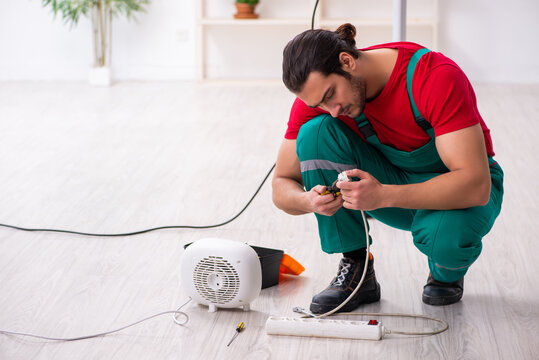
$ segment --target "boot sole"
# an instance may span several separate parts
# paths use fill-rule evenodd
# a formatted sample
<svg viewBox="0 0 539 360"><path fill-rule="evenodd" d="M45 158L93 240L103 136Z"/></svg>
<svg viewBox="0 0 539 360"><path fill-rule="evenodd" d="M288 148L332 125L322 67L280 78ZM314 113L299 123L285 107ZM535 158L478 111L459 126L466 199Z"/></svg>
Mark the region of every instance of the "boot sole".
<svg viewBox="0 0 539 360"><path fill-rule="evenodd" d="M367 304L379 301L381 297L381 291L380 286L378 283L376 290L371 292L362 294L361 298L356 300L352 299L344 306L337 312L350 312L354 310L358 307L363 304ZM334 305L311 303L310 307L310 311L314 314L322 314L330 311L334 309L341 304Z"/></svg>
<svg viewBox="0 0 539 360"><path fill-rule="evenodd" d="M434 297L424 294L423 293L422 298L423 303L434 306L440 306L449 305L457 302L461 300L462 296L462 294L458 294L454 296L450 297Z"/></svg>

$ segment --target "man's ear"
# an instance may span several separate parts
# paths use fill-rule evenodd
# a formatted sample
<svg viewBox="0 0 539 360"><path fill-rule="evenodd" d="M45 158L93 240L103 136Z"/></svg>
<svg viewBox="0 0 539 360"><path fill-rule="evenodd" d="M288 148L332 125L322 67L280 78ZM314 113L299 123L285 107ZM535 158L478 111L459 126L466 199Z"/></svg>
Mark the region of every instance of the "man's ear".
<svg viewBox="0 0 539 360"><path fill-rule="evenodd" d="M356 66L356 60L353 56L346 52L341 52L339 55L339 59L342 69L348 72L355 70Z"/></svg>

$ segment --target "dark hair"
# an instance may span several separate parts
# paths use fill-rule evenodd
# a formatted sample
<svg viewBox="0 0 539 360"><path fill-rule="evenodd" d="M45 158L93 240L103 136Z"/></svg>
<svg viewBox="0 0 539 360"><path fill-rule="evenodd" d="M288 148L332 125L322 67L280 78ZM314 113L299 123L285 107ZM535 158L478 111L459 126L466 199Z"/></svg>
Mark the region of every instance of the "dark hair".
<svg viewBox="0 0 539 360"><path fill-rule="evenodd" d="M356 59L360 57L360 53L356 48L355 38L356 34L356 28L351 24L347 23L342 25L335 31L324 30L320 29L312 30L308 30L298 35L287 44L283 52L283 81L286 87L295 94L301 91L308 76L313 71L317 71L327 76L334 73L350 78L349 74L342 69L339 58L340 52L345 52L351 55Z"/></svg>

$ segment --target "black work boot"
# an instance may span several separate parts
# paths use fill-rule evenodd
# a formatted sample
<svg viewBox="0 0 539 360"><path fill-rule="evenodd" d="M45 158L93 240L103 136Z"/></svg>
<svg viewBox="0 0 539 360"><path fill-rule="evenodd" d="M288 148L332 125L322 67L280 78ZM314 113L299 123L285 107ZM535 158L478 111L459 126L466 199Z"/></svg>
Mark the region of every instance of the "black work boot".
<svg viewBox="0 0 539 360"><path fill-rule="evenodd" d="M350 296L359 282L362 276L364 267L364 260L355 260L344 256L340 261L337 275L326 289L313 297L310 307L310 311L315 314L321 314L332 310L338 306ZM375 272L373 266L373 259L371 254L371 259L369 260L364 282L353 298L342 308L337 312L349 312L354 310L361 304L372 303L380 300L380 286L375 277Z"/></svg>
<svg viewBox="0 0 539 360"><path fill-rule="evenodd" d="M428 278L427 283L424 287L422 298L422 301L426 304L438 306L443 305L447 305L452 304L458 302L462 298L463 292L463 278L454 282L450 283L446 283L440 282L434 279L430 273Z"/></svg>

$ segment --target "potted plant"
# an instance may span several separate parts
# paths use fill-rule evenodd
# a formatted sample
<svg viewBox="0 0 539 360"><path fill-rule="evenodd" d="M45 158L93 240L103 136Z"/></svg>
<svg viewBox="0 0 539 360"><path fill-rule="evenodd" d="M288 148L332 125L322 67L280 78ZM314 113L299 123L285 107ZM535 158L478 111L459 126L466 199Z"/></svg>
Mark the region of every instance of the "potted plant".
<svg viewBox="0 0 539 360"><path fill-rule="evenodd" d="M254 13L255 8L259 1L260 0L236 0L235 4L237 11L236 15L235 13L233 18L240 19L254 19L258 18L259 15Z"/></svg>
<svg viewBox="0 0 539 360"><path fill-rule="evenodd" d="M144 5L148 4L150 0L41 0L44 7L50 6L52 8L55 18L58 13L61 13L64 23L73 26L77 24L81 16L90 17L92 26L93 52L93 65L89 71L89 83L92 85L103 85L108 86L111 82L111 37L112 31L111 22L113 17L120 15L125 15L129 19L133 18L133 13L137 11L144 11Z"/></svg>

